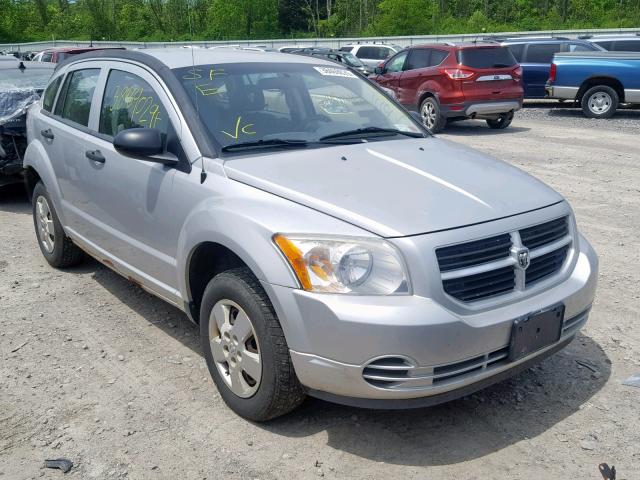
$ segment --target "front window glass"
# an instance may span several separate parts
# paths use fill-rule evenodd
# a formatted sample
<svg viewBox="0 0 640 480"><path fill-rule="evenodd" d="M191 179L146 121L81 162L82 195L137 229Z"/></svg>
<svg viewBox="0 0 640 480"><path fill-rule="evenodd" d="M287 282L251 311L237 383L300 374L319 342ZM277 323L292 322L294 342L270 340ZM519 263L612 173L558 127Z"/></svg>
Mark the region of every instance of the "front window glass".
<svg viewBox="0 0 640 480"><path fill-rule="evenodd" d="M391 73L398 72L402 71L405 61L406 55L407 57L407 52L402 52L388 62L386 66L386 71Z"/></svg>
<svg viewBox="0 0 640 480"><path fill-rule="evenodd" d="M99 132L110 136L114 136L124 129L147 127L157 129L166 136L168 129L169 121L167 113L155 92L149 84L136 75L118 70L110 70L100 113Z"/></svg>
<svg viewBox="0 0 640 480"><path fill-rule="evenodd" d="M286 140L322 143L324 137L364 128L387 129L419 136L422 132L413 120L383 93L349 70L339 66L286 63L238 63L179 68L174 71L190 96L204 124L217 144L223 147L250 142ZM366 139L372 141L402 138L401 134L388 134Z"/></svg>

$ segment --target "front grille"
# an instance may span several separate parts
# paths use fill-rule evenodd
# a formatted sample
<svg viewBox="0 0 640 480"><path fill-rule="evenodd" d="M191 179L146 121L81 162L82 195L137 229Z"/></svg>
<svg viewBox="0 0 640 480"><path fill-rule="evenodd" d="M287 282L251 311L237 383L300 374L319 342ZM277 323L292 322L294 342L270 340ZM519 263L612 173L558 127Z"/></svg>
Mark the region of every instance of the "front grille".
<svg viewBox="0 0 640 480"><path fill-rule="evenodd" d="M520 230L520 237L523 245L531 250L554 242L568 235L569 231L567 217L564 217L524 229Z"/></svg>
<svg viewBox="0 0 640 480"><path fill-rule="evenodd" d="M569 247L567 244L566 246L536 258L532 259L529 267L525 273L525 285L529 285L554 274L561 268L565 261Z"/></svg>
<svg viewBox="0 0 640 480"><path fill-rule="evenodd" d="M570 233L568 217L562 217L510 233L506 233L468 242L437 248L436 253L444 290L449 295L464 302L471 302L501 295L517 290L523 290L531 285L554 275L561 269L568 256L572 240ZM518 266L514 253L524 247L529 248L531 262L524 274L517 274Z"/></svg>
<svg viewBox="0 0 640 480"><path fill-rule="evenodd" d="M511 238L509 234L504 234L493 237L437 249L436 253L441 272L478 265L509 256L511 245Z"/></svg>
<svg viewBox="0 0 640 480"><path fill-rule="evenodd" d="M454 297L466 302L489 297L513 290L515 286L515 271L512 265L495 270L491 270L483 273L442 281L445 292Z"/></svg>

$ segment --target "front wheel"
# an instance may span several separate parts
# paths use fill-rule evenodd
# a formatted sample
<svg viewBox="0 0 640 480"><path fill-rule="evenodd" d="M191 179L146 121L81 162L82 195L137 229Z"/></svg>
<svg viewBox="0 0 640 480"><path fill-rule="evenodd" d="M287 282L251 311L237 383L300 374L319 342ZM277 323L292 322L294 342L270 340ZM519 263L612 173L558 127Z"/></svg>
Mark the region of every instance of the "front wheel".
<svg viewBox="0 0 640 480"><path fill-rule="evenodd" d="M433 97L427 97L422 103L420 109L420 113L424 126L433 134L441 132L445 127L448 120L442 115L440 106L437 100Z"/></svg>
<svg viewBox="0 0 640 480"><path fill-rule="evenodd" d="M296 408L303 400L305 395L294 371L284 334L272 306L261 285L248 268L243 267L230 270L217 275L209 283L205 290L200 311L200 328L203 352L210 373L223 400L237 414L250 420L265 421L285 414Z"/></svg>
<svg viewBox="0 0 640 480"><path fill-rule="evenodd" d="M514 112L508 112L510 113L501 114L498 119L487 119L486 121L488 125L491 129L502 129L506 128L511 124L514 117Z"/></svg>
<svg viewBox="0 0 640 480"><path fill-rule="evenodd" d="M584 115L590 118L609 118L613 116L618 106L619 101L619 97L616 91L611 87L604 85L600 85L591 88L584 94L581 101L581 105Z"/></svg>

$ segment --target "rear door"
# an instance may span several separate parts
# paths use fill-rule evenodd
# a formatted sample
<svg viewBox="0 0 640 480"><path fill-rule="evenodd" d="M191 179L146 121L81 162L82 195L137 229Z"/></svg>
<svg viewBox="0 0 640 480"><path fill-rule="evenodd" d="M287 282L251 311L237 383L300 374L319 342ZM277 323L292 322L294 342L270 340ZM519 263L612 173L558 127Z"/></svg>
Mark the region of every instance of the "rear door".
<svg viewBox="0 0 640 480"><path fill-rule="evenodd" d="M86 176L82 184L83 192L88 201L83 208L87 230L87 238L95 248L103 251L128 274L165 298L176 296L176 251L179 233L190 204L185 198L172 198L176 176L187 176L190 166L181 148L181 121L166 92L153 75L143 68L119 62L104 62L104 79L97 97L97 110L91 124L94 134L81 151ZM113 147L113 139L122 130L143 127L158 129L164 140L166 152L180 158L182 167L176 168L122 154ZM99 161L91 158L89 152L98 153Z"/></svg>
<svg viewBox="0 0 640 480"><path fill-rule="evenodd" d="M469 79L462 81L462 89L466 101L484 101L522 98L522 89L520 80L515 74L518 65L511 51L506 47L488 47L476 47L464 48L456 52L458 62L463 70L473 72Z"/></svg>
<svg viewBox="0 0 640 480"><path fill-rule="evenodd" d="M544 98L546 94L545 90L545 86L549 76L551 62L554 54L562 51L562 42L537 42L528 44L524 54L523 73L523 78L525 90L525 98Z"/></svg>

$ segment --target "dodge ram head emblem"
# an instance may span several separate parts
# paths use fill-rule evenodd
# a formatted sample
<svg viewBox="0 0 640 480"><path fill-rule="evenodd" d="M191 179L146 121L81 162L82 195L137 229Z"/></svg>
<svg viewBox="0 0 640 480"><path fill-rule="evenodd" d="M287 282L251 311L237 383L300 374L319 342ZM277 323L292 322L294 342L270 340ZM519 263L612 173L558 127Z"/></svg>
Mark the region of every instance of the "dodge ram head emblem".
<svg viewBox="0 0 640 480"><path fill-rule="evenodd" d="M521 269L525 270L529 267L530 263L530 254L528 249L523 247L523 248L518 249L515 253L516 258L518 265Z"/></svg>

